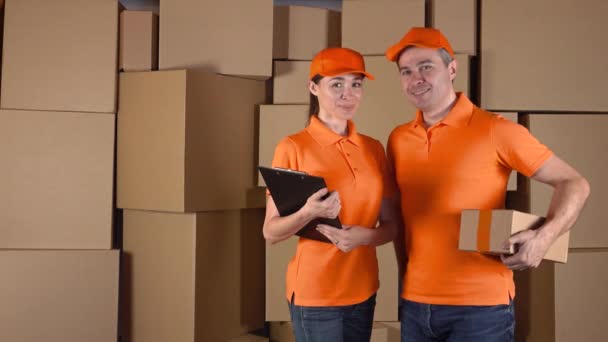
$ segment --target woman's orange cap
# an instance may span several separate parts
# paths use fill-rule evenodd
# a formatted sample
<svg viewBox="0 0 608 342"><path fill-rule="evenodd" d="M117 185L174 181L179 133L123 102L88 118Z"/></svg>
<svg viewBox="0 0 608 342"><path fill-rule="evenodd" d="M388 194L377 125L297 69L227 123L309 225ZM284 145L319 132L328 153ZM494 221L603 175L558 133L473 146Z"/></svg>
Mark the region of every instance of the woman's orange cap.
<svg viewBox="0 0 608 342"><path fill-rule="evenodd" d="M372 80L375 78L365 70L365 63L362 55L356 51L346 48L326 48L315 55L311 63L309 79L311 79L316 75L331 77L344 74L355 73L362 74L368 79Z"/></svg>

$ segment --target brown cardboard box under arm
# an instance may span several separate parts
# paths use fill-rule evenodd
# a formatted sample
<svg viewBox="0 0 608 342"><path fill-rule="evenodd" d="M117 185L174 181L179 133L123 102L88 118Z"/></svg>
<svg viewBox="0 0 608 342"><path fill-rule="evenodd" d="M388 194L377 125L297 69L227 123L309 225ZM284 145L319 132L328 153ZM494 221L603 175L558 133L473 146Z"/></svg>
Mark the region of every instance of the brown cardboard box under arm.
<svg viewBox="0 0 608 342"><path fill-rule="evenodd" d="M124 210L123 237L123 263L121 313L125 341L136 342L167 342L225 341L264 327L264 240L261 232L264 216L264 209L243 210L190 213L170 213Z"/></svg>
<svg viewBox="0 0 608 342"><path fill-rule="evenodd" d="M80 250L76 251L56 250L1 250L0 255L0 296L0 341L36 342L100 342L117 341L119 271L119 250Z"/></svg>
<svg viewBox="0 0 608 342"><path fill-rule="evenodd" d="M538 342L607 341L606 318L608 314L608 294L605 289L608 282L608 274L605 269L608 264L608 249L570 249L568 264L542 263L538 268L515 273L516 288L517 294L515 298L516 315L515 336L517 341Z"/></svg>
<svg viewBox="0 0 608 342"><path fill-rule="evenodd" d="M341 43L341 20L340 12L319 8L300 6L274 6L274 22L273 59L279 59L302 60L311 60L317 52L328 47L339 47Z"/></svg>
<svg viewBox="0 0 608 342"><path fill-rule="evenodd" d="M116 91L118 16L118 0L99 0L91 1L69 0L41 1L35 0L13 0L6 3L5 12L2 71L1 109L20 109L111 113L116 113Z"/></svg>
<svg viewBox="0 0 608 342"><path fill-rule="evenodd" d="M540 141L545 144L559 157L571 165L588 180L591 188L591 193L583 210L571 230L570 248L603 248L608 247L608 229L606 229L606 204L608 200L608 180L605 173L608 168L608 159L605 154L608 149L608 115L602 114L595 115L581 114L529 114L529 131ZM549 186L539 182L531 182L530 189L530 211L535 212L546 212L551 201L553 189Z"/></svg>
<svg viewBox="0 0 608 342"><path fill-rule="evenodd" d="M503 243L509 239L512 235L527 229L538 229L543 223L545 218L513 210L501 209L495 209L493 210L463 210L461 217L459 248L461 250L495 254L511 254L515 252L514 247L504 248ZM567 261L568 251L569 231L559 237L549 249L543 259L564 263Z"/></svg>
<svg viewBox="0 0 608 342"><path fill-rule="evenodd" d="M120 14L120 38L119 61L119 69L126 71L141 71L158 69L158 15L150 11L122 11Z"/></svg>
<svg viewBox="0 0 608 342"><path fill-rule="evenodd" d="M425 27L425 0L351 0L342 2L342 46L351 48L358 51L364 55L375 55L384 56L386 49L400 40L411 26Z"/></svg>
<svg viewBox="0 0 608 342"><path fill-rule="evenodd" d="M94 113L25 111L13 110L0 110L0 159L4 163L0 170L0 249L110 249L112 245L113 187L115 127L115 115L101 115Z"/></svg>
<svg viewBox="0 0 608 342"><path fill-rule="evenodd" d="M273 30L273 0L240 0L218 1L182 0L162 0L160 5L159 68L163 70L196 67L219 73L261 79L266 79L272 76Z"/></svg>
<svg viewBox="0 0 608 342"><path fill-rule="evenodd" d="M120 77L120 106L118 120L117 204L119 208L180 212L190 212L234 209L265 206L263 191L256 191L256 117L257 105L266 101L266 82L214 74L200 70L176 70L168 71L122 73Z"/></svg>

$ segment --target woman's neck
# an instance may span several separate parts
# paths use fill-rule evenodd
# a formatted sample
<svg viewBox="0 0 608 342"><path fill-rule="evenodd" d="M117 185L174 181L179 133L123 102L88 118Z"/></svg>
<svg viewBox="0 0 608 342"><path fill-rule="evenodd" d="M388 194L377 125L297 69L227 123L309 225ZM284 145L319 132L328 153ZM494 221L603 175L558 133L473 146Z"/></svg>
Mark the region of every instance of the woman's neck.
<svg viewBox="0 0 608 342"><path fill-rule="evenodd" d="M319 120L327 127L337 134L344 136L348 136L348 127L347 120L339 119L328 115L321 110L318 115Z"/></svg>

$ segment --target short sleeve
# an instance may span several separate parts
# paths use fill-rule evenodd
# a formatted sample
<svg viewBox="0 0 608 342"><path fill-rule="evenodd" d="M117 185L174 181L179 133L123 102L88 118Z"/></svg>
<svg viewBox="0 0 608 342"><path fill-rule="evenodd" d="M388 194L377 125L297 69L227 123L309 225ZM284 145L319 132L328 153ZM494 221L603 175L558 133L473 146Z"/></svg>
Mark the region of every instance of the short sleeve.
<svg viewBox="0 0 608 342"><path fill-rule="evenodd" d="M272 163L272 167L277 167L290 169L294 170L298 170L297 153L295 144L289 137L285 137L280 141L276 147Z"/></svg>
<svg viewBox="0 0 608 342"><path fill-rule="evenodd" d="M493 118L492 127L492 138L496 146L498 159L501 164L512 169L516 170L528 177L533 175L553 153L548 147L541 143L523 126L506 119L498 115Z"/></svg>

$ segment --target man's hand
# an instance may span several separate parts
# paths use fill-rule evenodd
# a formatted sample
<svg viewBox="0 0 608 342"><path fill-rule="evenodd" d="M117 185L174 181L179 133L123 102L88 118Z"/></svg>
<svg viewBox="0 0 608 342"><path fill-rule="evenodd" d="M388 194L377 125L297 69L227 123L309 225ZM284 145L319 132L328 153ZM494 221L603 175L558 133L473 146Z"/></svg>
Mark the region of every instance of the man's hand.
<svg viewBox="0 0 608 342"><path fill-rule="evenodd" d="M551 238L542 234L542 228L535 230L526 230L513 235L510 239L505 242L505 246L516 246L516 251L514 255L510 256L501 255L502 262L509 268L513 270L524 270L530 268L535 268L539 266L548 249L549 249L552 244L554 239Z"/></svg>
<svg viewBox="0 0 608 342"><path fill-rule="evenodd" d="M327 237L337 248L346 253L361 245L367 245L371 239L371 236L374 230L358 226L351 226L343 225L341 230L327 225L319 224L316 229Z"/></svg>

